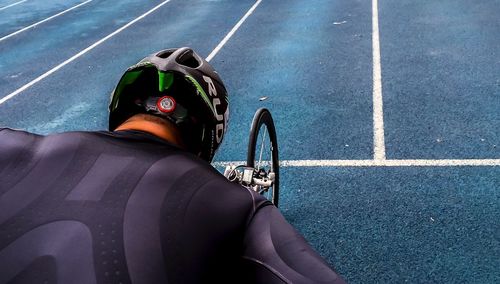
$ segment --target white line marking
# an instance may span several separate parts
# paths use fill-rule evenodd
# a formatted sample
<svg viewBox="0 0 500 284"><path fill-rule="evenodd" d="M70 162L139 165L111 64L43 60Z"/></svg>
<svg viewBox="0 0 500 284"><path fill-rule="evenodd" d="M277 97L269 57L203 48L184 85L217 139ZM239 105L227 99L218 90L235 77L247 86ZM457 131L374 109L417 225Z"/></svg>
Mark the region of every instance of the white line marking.
<svg viewBox="0 0 500 284"><path fill-rule="evenodd" d="M58 65L45 73L41 75L32 81L13 92L8 95L0 100L0 105L32 86L73 61L104 42L110 38L124 30L138 21L142 19L161 7L162 6L171 0L165 0L147 12L138 17L115 31L104 38L98 41L85 49L81 51L77 54L63 62Z"/></svg>
<svg viewBox="0 0 500 284"><path fill-rule="evenodd" d="M1 38L0 37L0 42L25 31L35 27L43 23L62 15L81 6L93 1L94 0L88 0L86 1L81 3L77 5L67 9L61 12L43 20L29 26L23 28L17 31L5 36Z"/></svg>
<svg viewBox="0 0 500 284"><path fill-rule="evenodd" d="M378 0L372 0L372 38L373 60L373 117L374 139L374 159L380 161L386 160L385 147L384 121L383 118L383 106L382 91L381 74L380 51L379 33L378 14Z"/></svg>
<svg viewBox="0 0 500 284"><path fill-rule="evenodd" d="M469 166L500 166L500 159L448 159L436 160L414 159L408 159L404 160L286 160L280 161L280 166L283 167L446 167ZM212 163L213 167L224 167L231 164L246 164L246 161L227 161L225 162L221 161Z"/></svg>
<svg viewBox="0 0 500 284"><path fill-rule="evenodd" d="M216 47L207 57L206 60L208 63L214 57L233 35L239 28L243 23L253 12L255 10L262 0L258 0L231 30Z"/></svg>
<svg viewBox="0 0 500 284"><path fill-rule="evenodd" d="M0 11L2 10L5 10L6 9L17 5L27 1L28 0L21 0L23 1L19 1L15 3L8 5L4 7L2 7L1 6Z"/></svg>

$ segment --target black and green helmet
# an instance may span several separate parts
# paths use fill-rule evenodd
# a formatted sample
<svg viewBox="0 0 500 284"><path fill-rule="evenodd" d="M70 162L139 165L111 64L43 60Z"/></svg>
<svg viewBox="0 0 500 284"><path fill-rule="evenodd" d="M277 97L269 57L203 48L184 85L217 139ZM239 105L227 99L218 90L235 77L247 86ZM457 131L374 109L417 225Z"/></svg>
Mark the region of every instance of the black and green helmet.
<svg viewBox="0 0 500 284"><path fill-rule="evenodd" d="M181 132L185 143L191 152L210 162L220 144L227 129L229 110L227 92L223 82L210 64L188 47L162 50L145 58L135 65L128 68L111 95L109 125L109 130L113 131L128 118L137 113L146 113L158 116L168 120L176 124Z"/></svg>

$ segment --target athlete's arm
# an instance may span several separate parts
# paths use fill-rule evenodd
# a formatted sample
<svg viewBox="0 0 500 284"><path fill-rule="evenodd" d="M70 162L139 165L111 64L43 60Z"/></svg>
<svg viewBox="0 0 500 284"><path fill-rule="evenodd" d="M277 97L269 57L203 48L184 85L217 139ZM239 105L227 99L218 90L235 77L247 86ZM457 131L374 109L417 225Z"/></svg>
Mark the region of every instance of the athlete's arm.
<svg viewBox="0 0 500 284"><path fill-rule="evenodd" d="M314 250L309 245L306 241L284 218L277 208L273 206L265 206L257 211L250 224L245 234L243 262L245 271L251 282L256 283L345 283Z"/></svg>

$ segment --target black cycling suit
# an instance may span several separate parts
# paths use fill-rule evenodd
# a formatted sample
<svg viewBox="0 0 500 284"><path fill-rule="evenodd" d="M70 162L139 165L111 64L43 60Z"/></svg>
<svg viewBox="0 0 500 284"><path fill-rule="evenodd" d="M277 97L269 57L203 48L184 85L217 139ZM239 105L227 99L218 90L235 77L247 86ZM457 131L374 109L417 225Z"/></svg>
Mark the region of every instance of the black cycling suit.
<svg viewBox="0 0 500 284"><path fill-rule="evenodd" d="M137 131L97 132L74 132L45 136L7 129L0 129L0 283L333 283L344 282L287 222L275 207L258 194L241 186L229 182L207 163L190 154L175 147L152 135Z"/></svg>

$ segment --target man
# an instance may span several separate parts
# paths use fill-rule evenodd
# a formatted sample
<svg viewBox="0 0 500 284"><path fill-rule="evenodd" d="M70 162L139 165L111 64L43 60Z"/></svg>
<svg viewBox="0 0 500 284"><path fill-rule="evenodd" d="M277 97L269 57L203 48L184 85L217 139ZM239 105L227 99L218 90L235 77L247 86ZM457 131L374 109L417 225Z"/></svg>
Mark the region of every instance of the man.
<svg viewBox="0 0 500 284"><path fill-rule="evenodd" d="M189 48L161 50L128 69L113 92L111 99L109 125L111 132L73 132L44 136L3 128L0 132L0 283L343 283L343 281L286 221L276 208L260 195L239 185L231 183L209 165L226 131L228 117L228 103L226 90L220 78L208 63Z"/></svg>

